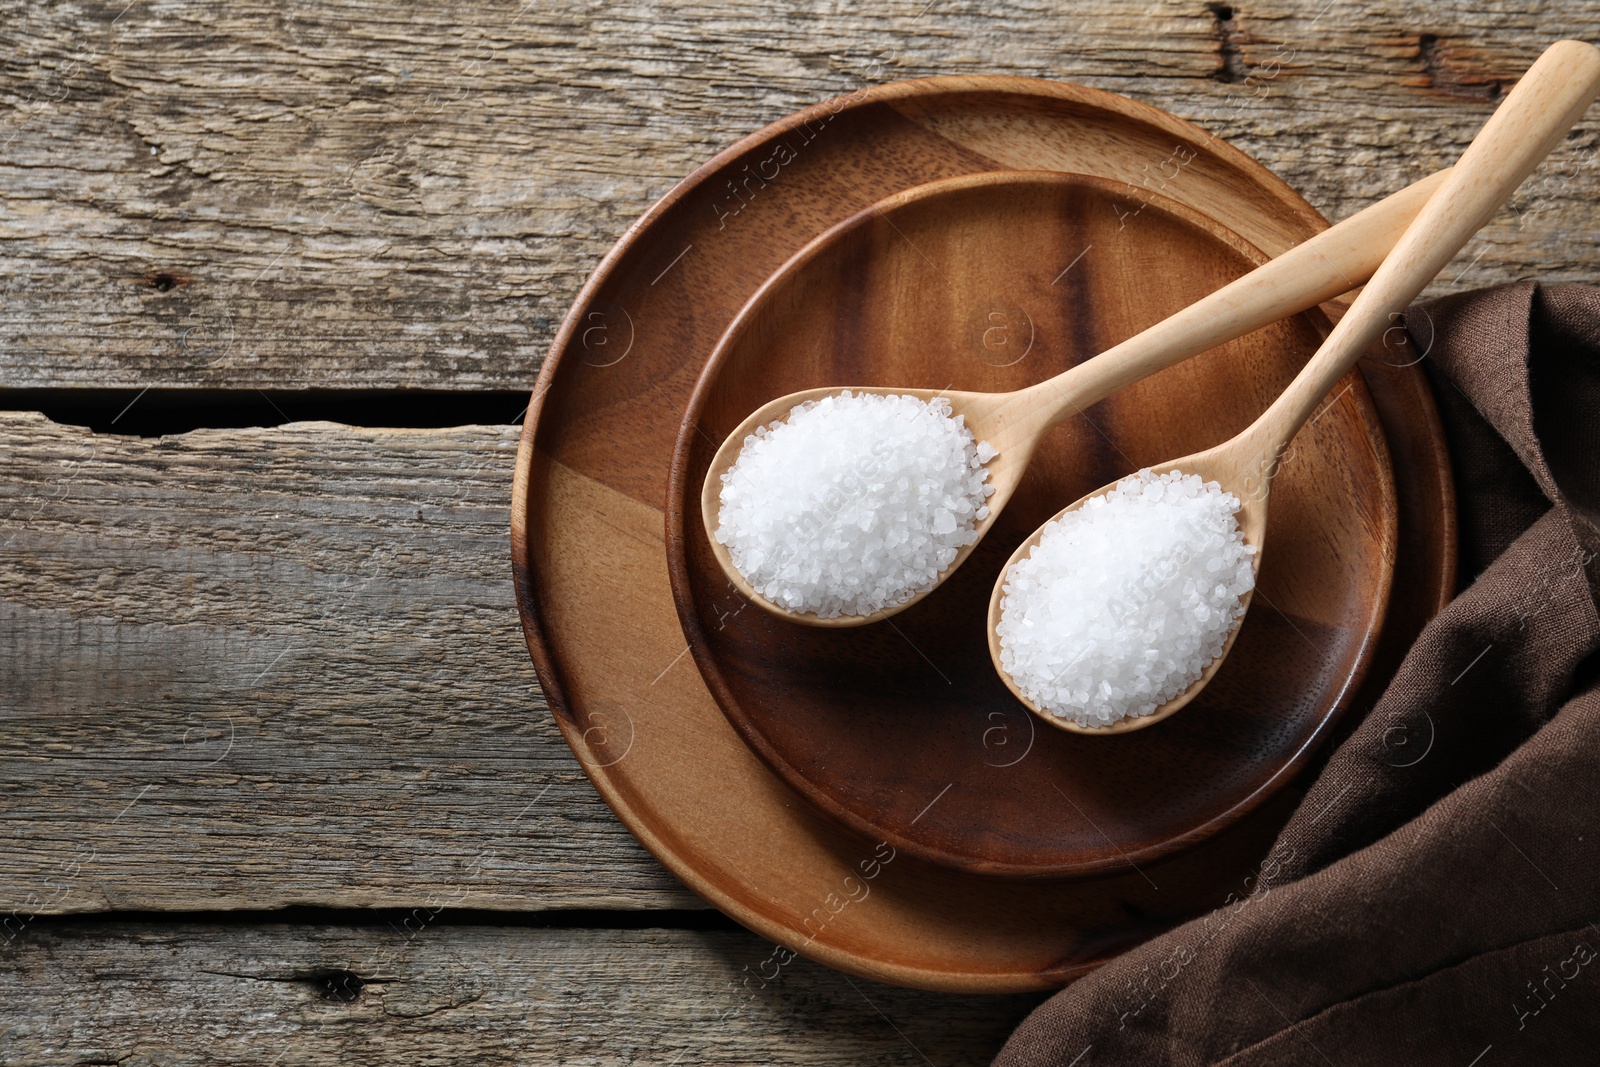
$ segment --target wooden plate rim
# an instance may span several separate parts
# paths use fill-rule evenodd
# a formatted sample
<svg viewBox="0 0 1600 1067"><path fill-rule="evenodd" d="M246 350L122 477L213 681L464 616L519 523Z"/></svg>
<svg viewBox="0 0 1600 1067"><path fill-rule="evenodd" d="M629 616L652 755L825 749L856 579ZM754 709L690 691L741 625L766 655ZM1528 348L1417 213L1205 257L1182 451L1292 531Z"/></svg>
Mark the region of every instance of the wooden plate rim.
<svg viewBox="0 0 1600 1067"><path fill-rule="evenodd" d="M540 414L566 351L593 296L644 231L709 176L752 147L847 106L885 103L922 96L986 93L1090 105L1202 144L1232 166L1252 174L1262 191L1301 216L1316 231L1327 227L1327 220L1282 179L1236 147L1187 121L1151 105L1101 90L1042 79L1001 75L939 77L889 83L826 100L791 114L735 142L685 176L626 229L584 282L556 333L535 384L520 435L513 479L510 542L513 588L529 654L559 730L576 755L588 749L572 713L537 603L528 535L531 478ZM861 977L932 990L978 993L1050 989L1094 969L1100 957L1045 973L1029 969L956 971L907 965L815 941L806 955L827 965ZM657 860L703 899L761 936L780 943L794 935L793 929L719 886L699 872L694 857L675 852L596 761L579 759L580 767L625 826ZM1457 540L1452 481L1447 470L1441 473L1446 505L1440 518L1447 576L1454 576ZM1443 429L1432 397L1423 390L1430 437L1444 453ZM1436 611L1454 595L1452 579L1441 584Z"/></svg>

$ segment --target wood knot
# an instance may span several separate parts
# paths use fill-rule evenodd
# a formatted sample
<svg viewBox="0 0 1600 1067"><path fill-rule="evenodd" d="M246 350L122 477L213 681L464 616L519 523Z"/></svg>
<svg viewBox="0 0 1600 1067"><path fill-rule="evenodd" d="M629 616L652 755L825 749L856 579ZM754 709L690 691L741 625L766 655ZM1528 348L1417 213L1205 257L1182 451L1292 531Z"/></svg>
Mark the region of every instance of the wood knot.
<svg viewBox="0 0 1600 1067"><path fill-rule="evenodd" d="M1517 79L1495 77L1485 73L1464 69L1465 65L1458 57L1458 50L1434 34L1420 34L1417 39L1417 50L1424 72L1423 87L1454 97L1477 100L1498 100Z"/></svg>
<svg viewBox="0 0 1600 1067"><path fill-rule="evenodd" d="M1213 17L1219 64L1211 75L1212 79L1228 84L1237 84L1246 80L1248 73L1245 66L1242 48L1244 37L1234 7L1223 3L1209 3L1205 6Z"/></svg>
<svg viewBox="0 0 1600 1067"><path fill-rule="evenodd" d="M162 293L167 293L181 286L189 284L193 279L189 276L173 270L153 270L145 273L139 280L142 285Z"/></svg>
<svg viewBox="0 0 1600 1067"><path fill-rule="evenodd" d="M312 974L306 978L307 983L316 991L320 999L333 1003L349 1004L359 1000L367 983L363 978L353 972L346 970L331 970Z"/></svg>

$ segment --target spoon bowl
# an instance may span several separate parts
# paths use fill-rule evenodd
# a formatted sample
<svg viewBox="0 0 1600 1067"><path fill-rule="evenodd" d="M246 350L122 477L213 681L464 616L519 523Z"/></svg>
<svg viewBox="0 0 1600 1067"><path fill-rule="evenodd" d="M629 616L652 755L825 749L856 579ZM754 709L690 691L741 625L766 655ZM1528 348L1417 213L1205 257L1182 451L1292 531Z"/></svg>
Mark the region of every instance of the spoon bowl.
<svg viewBox="0 0 1600 1067"><path fill-rule="evenodd" d="M959 549L953 561L942 572L939 582L960 566L986 535L1020 483L1041 433L1018 413L1028 405L1026 391L1002 393L922 389L851 387L850 392L910 396L928 402L941 398L950 401L953 415L963 416L976 441L988 443L999 452L985 465L993 492L987 502L990 514L977 522L973 541ZM810 612L794 612L771 601L754 588L734 564L729 551L716 537L723 474L736 462L746 439L761 427L783 420L795 406L841 393L838 387L821 387L788 394L757 409L729 434L714 456L701 492L701 516L715 557L728 578L741 595L771 613L810 626L838 628L858 626L900 612L932 592L936 585L871 615L820 616Z"/></svg>
<svg viewBox="0 0 1600 1067"><path fill-rule="evenodd" d="M1145 716L1129 717L1101 726L1085 726L1072 719L1042 710L1021 692L1011 674L1002 667L1002 649L998 631L1007 578L1013 565L1032 554L1047 527L1069 513L1079 509L1089 500L1113 490L1116 480L1064 507L1032 533L1007 560L992 591L987 618L987 635L990 655L1000 677L1013 696L1049 724L1067 732L1097 736L1124 734L1151 726L1184 708L1206 687L1232 649L1256 589L1255 585L1240 598L1240 610L1218 655L1185 690ZM1206 482L1217 482L1225 491L1232 492L1241 503L1235 519L1246 543L1256 548L1251 565L1259 585L1269 497L1265 489L1272 472L1241 470L1236 454L1224 448L1213 448L1182 459L1148 468L1156 475L1176 471L1200 476ZM1377 575L1379 583L1387 588L1390 575ZM1385 556L1384 565L1392 568L1392 560Z"/></svg>

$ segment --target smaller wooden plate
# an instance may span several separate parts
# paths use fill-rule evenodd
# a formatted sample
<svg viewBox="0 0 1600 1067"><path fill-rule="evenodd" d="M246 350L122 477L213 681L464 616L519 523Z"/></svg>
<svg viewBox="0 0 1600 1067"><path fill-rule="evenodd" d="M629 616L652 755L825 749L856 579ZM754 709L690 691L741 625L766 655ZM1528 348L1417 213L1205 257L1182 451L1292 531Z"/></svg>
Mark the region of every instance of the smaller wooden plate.
<svg viewBox="0 0 1600 1067"><path fill-rule="evenodd" d="M667 499L669 570L680 618L698 667L727 718L764 762L824 813L869 838L968 873L1061 879L1102 873L1183 850L1230 826L1290 778L1344 707L1367 663L1386 607L1398 530L1393 476L1377 413L1355 373L1299 437L1277 480L1258 592L1233 652L1207 689L1181 715L1155 728L1115 737L1085 737L1045 728L1006 690L989 661L984 629L989 592L1003 562L1030 532L1068 501L1148 464L1198 451L1241 431L1282 390L1318 346L1329 325L1319 310L1274 325L1125 389L1050 434L1000 522L951 580L921 603L886 622L848 631L802 627L745 607L719 569L701 525L699 491L714 449L752 409L791 391L835 384L1003 391L1030 385L1085 360L1261 264L1268 257L1202 212L1150 193L1131 203L1123 183L1051 171L969 175L909 189L848 218L800 250L758 290L728 328L701 375L679 430Z"/></svg>

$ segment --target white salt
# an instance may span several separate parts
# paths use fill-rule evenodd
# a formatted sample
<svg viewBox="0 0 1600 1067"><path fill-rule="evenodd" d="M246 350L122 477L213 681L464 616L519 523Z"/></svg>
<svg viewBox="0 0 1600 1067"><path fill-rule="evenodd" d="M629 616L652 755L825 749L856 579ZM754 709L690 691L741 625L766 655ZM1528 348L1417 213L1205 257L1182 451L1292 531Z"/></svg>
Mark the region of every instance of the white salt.
<svg viewBox="0 0 1600 1067"><path fill-rule="evenodd" d="M998 453L986 443L979 443L947 400L846 392L796 406L787 416L747 436L738 458L722 479L717 540L726 547L736 569L764 598L786 609L820 616L867 615L930 589L962 548L976 541L976 524L989 515L986 463Z"/></svg>
<svg viewBox="0 0 1600 1067"><path fill-rule="evenodd" d="M1144 469L1046 526L1037 546L1008 570L997 631L1002 665L1020 692L1039 709L1093 728L1148 714L1185 691L1216 658L1243 607L1240 599L1254 587L1253 546L1246 543L1235 518L1241 502L1217 484L1177 472L1158 475Z"/></svg>

